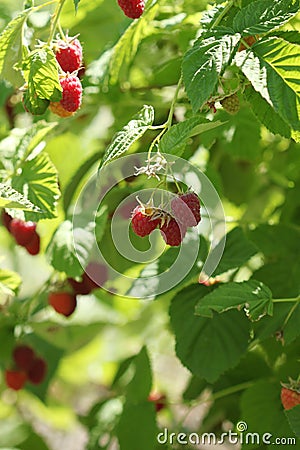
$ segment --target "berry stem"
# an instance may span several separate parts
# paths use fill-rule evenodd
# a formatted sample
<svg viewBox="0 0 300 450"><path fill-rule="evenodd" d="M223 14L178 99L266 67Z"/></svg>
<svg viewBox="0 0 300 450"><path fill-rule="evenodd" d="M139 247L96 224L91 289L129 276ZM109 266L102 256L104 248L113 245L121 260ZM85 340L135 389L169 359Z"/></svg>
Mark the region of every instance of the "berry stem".
<svg viewBox="0 0 300 450"><path fill-rule="evenodd" d="M66 0L59 0L59 3L58 3L55 11L52 17L50 31L48 41L47 40L48 45L50 45L55 33L56 29L59 19L62 9Z"/></svg>
<svg viewBox="0 0 300 450"><path fill-rule="evenodd" d="M273 299L273 303L292 303L296 302L296 303L300 301L300 294L299 296L292 298L285 298L277 299Z"/></svg>
<svg viewBox="0 0 300 450"><path fill-rule="evenodd" d="M178 82L172 102L169 113L168 118L166 123L166 127L169 131L170 127L171 129L173 117L175 105L177 101L178 97L182 82L183 81L182 76L181 76Z"/></svg>

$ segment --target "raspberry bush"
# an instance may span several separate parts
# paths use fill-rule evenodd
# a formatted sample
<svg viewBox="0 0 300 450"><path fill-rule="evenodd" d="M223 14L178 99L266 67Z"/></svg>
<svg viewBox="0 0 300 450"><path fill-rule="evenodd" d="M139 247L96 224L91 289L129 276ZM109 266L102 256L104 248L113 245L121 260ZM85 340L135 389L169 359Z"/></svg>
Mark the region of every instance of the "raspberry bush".
<svg viewBox="0 0 300 450"><path fill-rule="evenodd" d="M0 41L0 201L1 215L0 238L0 374L0 447L13 449L146 450L196 448L191 441L185 444L175 439L181 433L192 436L214 433L218 438L228 428L239 435L270 433L270 441L240 441L241 449L300 447L299 362L300 330L300 234L299 111L300 97L299 0L152 0L144 1L122 0L29 0L5 1L1 2ZM161 444L156 437L166 429L176 437ZM215 266L206 263L215 254ZM171 286L163 292L165 278Z"/></svg>

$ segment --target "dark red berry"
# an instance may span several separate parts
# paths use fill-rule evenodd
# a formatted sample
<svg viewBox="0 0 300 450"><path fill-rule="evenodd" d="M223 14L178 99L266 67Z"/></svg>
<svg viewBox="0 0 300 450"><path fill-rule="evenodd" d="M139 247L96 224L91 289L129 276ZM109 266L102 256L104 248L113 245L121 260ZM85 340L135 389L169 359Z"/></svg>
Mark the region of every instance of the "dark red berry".
<svg viewBox="0 0 300 450"><path fill-rule="evenodd" d="M118 0L118 3L121 8L126 16L130 18L135 19L139 18L143 13L145 8L145 1L143 0Z"/></svg>
<svg viewBox="0 0 300 450"><path fill-rule="evenodd" d="M171 203L171 207L175 218L180 222L188 227L192 227L197 225L201 221L200 208L200 201L198 197L195 193L190 192L185 194L180 195L174 198Z"/></svg>
<svg viewBox="0 0 300 450"><path fill-rule="evenodd" d="M40 384L44 379L46 375L47 369L47 365L44 359L40 358L36 358L33 362L31 367L28 373L28 379L31 383L36 384Z"/></svg>
<svg viewBox="0 0 300 450"><path fill-rule="evenodd" d="M159 218L155 219L153 219L153 213L147 214L142 206L137 206L133 211L132 216L131 223L134 233L141 237L143 237L149 235L153 230L157 228L160 223L160 219Z"/></svg>
<svg viewBox="0 0 300 450"><path fill-rule="evenodd" d="M10 231L10 224L13 219L5 210L2 210L2 217L1 217L3 225L5 226L8 231Z"/></svg>
<svg viewBox="0 0 300 450"><path fill-rule="evenodd" d="M17 367L27 372L30 368L32 364L35 357L35 354L32 348L26 345L20 345L15 348L13 352L13 358Z"/></svg>
<svg viewBox="0 0 300 450"><path fill-rule="evenodd" d="M166 406L166 396L165 394L155 393L151 393L148 397L148 401L152 402L154 403L156 412L158 412L165 408Z"/></svg>
<svg viewBox="0 0 300 450"><path fill-rule="evenodd" d="M82 281L76 281L75 279L69 278L68 281L72 287L76 295L86 295L90 293L95 289L99 288L107 281L108 277L108 270L106 266L101 264L94 262L89 263L82 276Z"/></svg>
<svg viewBox="0 0 300 450"><path fill-rule="evenodd" d="M40 249L40 238L38 234L38 233L35 232L32 239L31 240L25 247L28 253L32 255L36 255L39 253Z"/></svg>
<svg viewBox="0 0 300 450"><path fill-rule="evenodd" d="M53 307L55 311L67 317L71 315L75 310L77 305L76 296L73 294L66 292L54 292L49 294L48 299L49 304Z"/></svg>
<svg viewBox="0 0 300 450"><path fill-rule="evenodd" d="M14 390L18 390L22 389L27 379L27 375L26 372L17 370L5 370L5 377L6 385L10 388Z"/></svg>
<svg viewBox="0 0 300 450"><path fill-rule="evenodd" d="M73 38L67 37L66 40L60 40L54 45L55 55L58 62L60 66L64 72L69 72L71 73L80 69L82 62L82 47L79 40Z"/></svg>
<svg viewBox="0 0 300 450"><path fill-rule="evenodd" d="M18 219L13 219L10 223L9 229L11 233L14 237L16 241L19 245L24 246L28 244L33 238L36 230L36 223L30 221L26 222L22 220Z"/></svg>
<svg viewBox="0 0 300 450"><path fill-rule="evenodd" d="M164 240L168 245L172 246L176 246L180 245L186 233L186 227L185 225L178 222L173 218L172 217L169 221L167 220L160 228L162 236Z"/></svg>

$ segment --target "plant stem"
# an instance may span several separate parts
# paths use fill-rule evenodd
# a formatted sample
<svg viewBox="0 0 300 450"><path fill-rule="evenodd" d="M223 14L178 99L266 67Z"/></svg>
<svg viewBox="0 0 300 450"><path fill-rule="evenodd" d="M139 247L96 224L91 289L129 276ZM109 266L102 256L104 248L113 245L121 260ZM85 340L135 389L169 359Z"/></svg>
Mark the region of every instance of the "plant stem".
<svg viewBox="0 0 300 450"><path fill-rule="evenodd" d="M181 87L182 81L182 76L181 76L178 82L172 102L169 113L168 118L166 124L166 128L169 129L171 128L175 105L178 98L178 95Z"/></svg>
<svg viewBox="0 0 300 450"><path fill-rule="evenodd" d="M273 299L273 303L290 303L299 302L300 300L300 294L299 296L292 298L285 298L277 299Z"/></svg>
<svg viewBox="0 0 300 450"><path fill-rule="evenodd" d="M54 13L51 22L51 26L48 40L47 42L49 46L50 44L53 39L56 29L59 19L62 9L66 0L59 0L59 2Z"/></svg>

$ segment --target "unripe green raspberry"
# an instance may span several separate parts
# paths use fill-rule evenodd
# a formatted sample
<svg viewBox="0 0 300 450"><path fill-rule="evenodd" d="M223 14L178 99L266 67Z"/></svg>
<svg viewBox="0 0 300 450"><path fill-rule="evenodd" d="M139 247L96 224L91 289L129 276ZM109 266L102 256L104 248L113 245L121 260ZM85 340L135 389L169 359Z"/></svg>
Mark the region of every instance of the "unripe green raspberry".
<svg viewBox="0 0 300 450"><path fill-rule="evenodd" d="M233 94L227 97L226 97L220 102L222 106L228 113L233 115L237 113L239 111L240 107L240 103L237 94Z"/></svg>

